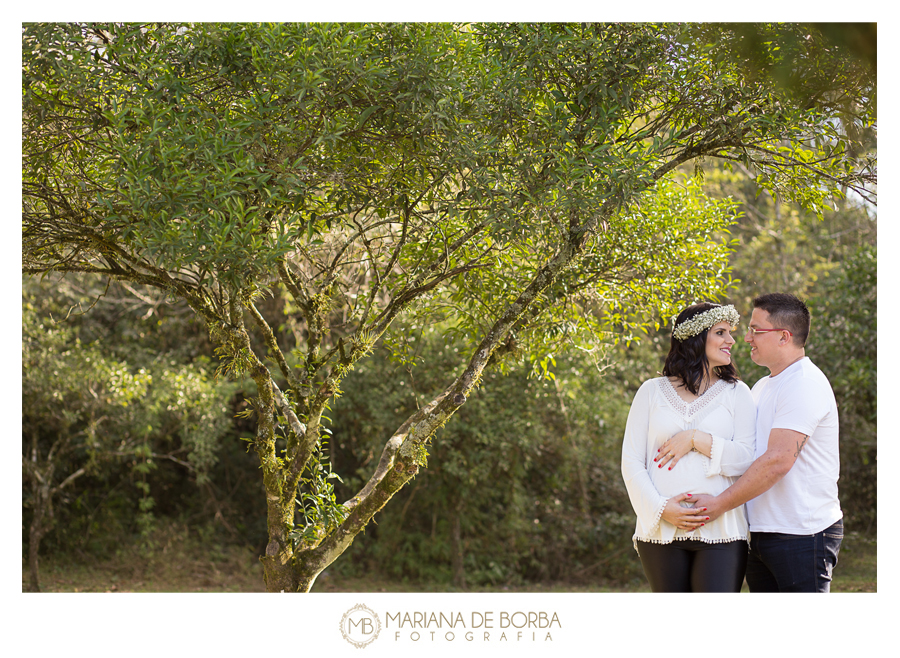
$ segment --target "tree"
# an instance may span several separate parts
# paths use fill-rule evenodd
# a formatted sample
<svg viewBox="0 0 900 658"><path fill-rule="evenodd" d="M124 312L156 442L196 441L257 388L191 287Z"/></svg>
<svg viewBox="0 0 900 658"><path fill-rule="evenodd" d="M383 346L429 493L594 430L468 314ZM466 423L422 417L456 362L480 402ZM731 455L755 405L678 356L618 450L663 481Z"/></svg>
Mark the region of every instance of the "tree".
<svg viewBox="0 0 900 658"><path fill-rule="evenodd" d="M319 573L342 554L375 514L427 464L429 442L481 383L485 368L511 353L526 355L543 373L556 346L569 343L587 349L659 324L687 300L716 297L728 287L727 245L714 236L734 218L730 204L712 201L673 175L683 163L716 157L753 167L761 184L815 208L841 188L869 195L875 166L854 150L860 133L874 125L874 76L807 25L758 26L764 47L738 56L742 33L714 25L452 25L448 24L164 25L36 24L23 29L23 261L25 274L82 270L154 288L186 302L207 324L227 374L252 377L256 434L251 440L266 490L269 541L263 561L268 591L308 591ZM328 431L326 412L349 371L382 340L404 355L406 336L391 329L399 317L407 328L439 322L469 346L457 373L387 438L377 468L357 494L338 504L321 441ZM786 87L766 73L786 61L794 76ZM268 293L284 300L283 315L260 312Z"/></svg>
<svg viewBox="0 0 900 658"><path fill-rule="evenodd" d="M91 452L99 446L98 426L107 420L105 403L101 395L114 405L121 400L125 405L146 386L146 377L137 376L104 361L93 351L80 349L80 345L74 345L75 349L67 349L68 332L48 328L34 321L26 304L23 337L23 430L29 434L23 437L23 483L28 486L30 495L23 501L33 509L29 528L29 551L30 589L40 591L38 557L41 540L52 527L54 520L54 501L88 471L90 458L77 458L76 452ZM101 383L117 380L111 391Z"/></svg>
<svg viewBox="0 0 900 658"><path fill-rule="evenodd" d="M31 512L28 524L29 588L39 592L39 552L42 541L56 524L55 506L77 487L82 478L103 469L110 462L132 461L133 481L141 493L136 516L137 523L146 527L152 520L154 502L146 476L160 459L171 460L195 473L200 483L215 460L215 442L227 427L226 399L198 367L179 364L164 354L137 368L113 357L98 343L81 343L71 325L47 320L27 294L23 306L23 366L22 393L23 453L22 457L23 501Z"/></svg>

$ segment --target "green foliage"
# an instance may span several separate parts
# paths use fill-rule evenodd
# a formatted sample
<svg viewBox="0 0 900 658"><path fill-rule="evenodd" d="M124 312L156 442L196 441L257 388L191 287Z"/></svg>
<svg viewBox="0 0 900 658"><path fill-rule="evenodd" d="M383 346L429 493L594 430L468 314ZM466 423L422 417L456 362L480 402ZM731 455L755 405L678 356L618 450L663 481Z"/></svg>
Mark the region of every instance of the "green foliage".
<svg viewBox="0 0 900 658"><path fill-rule="evenodd" d="M621 358L607 363L605 378L598 367L582 356L559 355L554 370L556 381L528 377L533 368L524 358L508 365L508 375L494 369L486 373L481 385L431 447L429 465L366 530L366 542L355 542L339 568L343 573L376 574L401 580L497 586L549 579L634 577L640 573L631 545L633 522L619 472L621 434L637 378L626 385L635 363L623 354L639 348L622 346ZM335 403L334 461L345 472L353 472L340 488L352 493L366 480L385 435L439 385L456 361L460 346L433 329L414 340L416 358L429 367L411 370L382 351L348 377L347 394ZM463 556L461 573L454 572L453 556L457 550ZM461 529L458 545L452 536L456 519Z"/></svg>
<svg viewBox="0 0 900 658"><path fill-rule="evenodd" d="M86 202L82 223L115 235L121 248L145 255L159 267L171 270L191 269L198 285L213 279L237 288L266 276L288 252L345 220L340 214L370 208L380 214L401 209L405 195L384 193L379 178L398 186L426 175L424 160L409 162L410 153L419 152L427 136L448 122L445 93L459 86L450 52L455 42L450 26L304 25L30 25L24 37L26 132L34 142L49 137L29 158L35 202L46 215L54 215L58 199L70 190L50 190L51 182L60 179L71 159L84 159L83 144L102 143L101 154L71 184ZM60 161L47 118L56 117L55 130L75 130L80 137ZM123 254L106 253L120 263ZM84 98L99 100L86 106Z"/></svg>
<svg viewBox="0 0 900 658"><path fill-rule="evenodd" d="M108 501L111 520L127 529L150 533L157 503L160 462L176 464L189 471L198 485L208 484L208 474L216 463L219 439L229 428L226 404L229 391L211 381L201 367L180 363L170 355L162 354L138 368L116 357L115 351L122 348L122 341L83 343L79 335L90 335L99 329L78 324L76 315L71 323L57 321L47 314L54 306L54 296L31 286L23 300L23 501L39 524L62 521L62 534L69 534L68 523L90 522L97 508L85 519L85 508L100 504L109 494L94 499L95 488L100 482L115 489L126 481L132 497ZM69 484L49 495L36 485L46 483L50 490L69 480ZM53 502L66 505L53 511Z"/></svg>
<svg viewBox="0 0 900 658"><path fill-rule="evenodd" d="M116 445L116 438L110 438L107 427L113 424L141 426L137 402L145 397L153 378L145 369L131 369L127 363L107 359L96 345L83 345L68 327L37 316L32 305L26 301L23 307L23 371L22 378L24 453L35 452L34 459L47 452L52 443L76 441L79 447L93 458L100 449Z"/></svg>
<svg viewBox="0 0 900 658"><path fill-rule="evenodd" d="M307 462L298 493L298 514L302 516L303 525L288 533L295 546L305 543L313 543L320 535L331 533L346 518L347 512L344 506L337 501L333 480L342 481L339 475L333 471L331 462L326 459L327 442L323 440L319 444L319 451Z"/></svg>
<svg viewBox="0 0 900 658"><path fill-rule="evenodd" d="M702 24L687 26L681 48L703 53L703 57L686 57L695 74L688 72L684 79L693 81L692 95L727 132L741 125L742 140L758 151L761 157L752 160L747 153L735 153L725 161L756 169L756 184L770 192L779 193L820 217L834 195L844 196L848 190L819 185L798 185L791 180L799 170L817 171L828 178L855 175L863 185L851 185L851 189L873 203L875 199L865 189L867 181L874 181L875 171L874 155L861 153L874 138L876 97L874 67L836 46L828 32L804 23L730 25ZM782 124L786 131L776 138L767 135L774 123ZM763 92L753 83L769 80Z"/></svg>
<svg viewBox="0 0 900 658"><path fill-rule="evenodd" d="M391 297L414 300L423 313L455 316L459 336L481 336L503 307L512 303L558 245L603 209L622 211L606 217L585 267L554 283L520 324L568 336L589 287L611 322L647 324L650 317L668 316L683 298L709 297L728 283L722 266L726 250L708 244L706 217L697 217L696 230L670 225L673 212L692 212L675 202L671 185L656 183L674 165L691 158L718 157L756 167L758 183L819 205L841 179L861 190L848 169L855 136L873 128L869 78L808 34L807 26L757 26L756 50L742 58L747 32L730 26L494 24L459 30L451 25L69 25L29 25L23 37L26 156L26 261L36 266L65 257L68 266L90 267L99 254L108 274L151 277L170 294L190 297L215 325L230 314L219 284L239 290L268 285L280 261L290 256L323 271L322 290L363 322ZM832 65L862 105L841 107L839 129L823 72ZM797 85L784 87L763 73L798 55ZM73 211L85 236L60 235L54 222ZM344 284L334 291L334 257L364 266L344 269ZM638 250L631 246L659 236L662 250ZM604 336L609 329L586 322L586 336ZM675 267L697 290L671 282ZM624 309L640 308L646 317L628 318ZM532 333L517 331L520 347L530 342ZM828 185L808 185L808 178L822 178ZM223 349L237 353L246 347L230 344ZM361 237L365 248L346 249Z"/></svg>
<svg viewBox="0 0 900 658"><path fill-rule="evenodd" d="M717 298L732 286L727 259L734 242L723 238L736 215L731 201L706 198L696 182L660 181L655 194L634 211L621 213L589 244L578 268L567 270L544 292L541 310L514 328L514 352L527 355L536 366L545 366L553 353L576 346L589 351L603 352L604 346L619 340L631 340L656 328L679 312L687 300ZM462 276L450 286L434 291L427 301L414 306L405 321L398 324L390 334L389 343L398 359L411 350L405 343L415 331L439 321L442 333L471 348L488 332L495 317L483 311L514 301L514 296L534 274L535 252L511 255L509 265L496 271ZM523 246L533 244L529 238Z"/></svg>
<svg viewBox="0 0 900 658"><path fill-rule="evenodd" d="M841 472L840 489L842 505L853 528L869 531L877 519L877 479L874 475L877 463L877 270L876 249L874 245L863 245L842 263L841 269L827 278L809 301L814 320L808 353L810 357L829 377L839 404L841 447Z"/></svg>

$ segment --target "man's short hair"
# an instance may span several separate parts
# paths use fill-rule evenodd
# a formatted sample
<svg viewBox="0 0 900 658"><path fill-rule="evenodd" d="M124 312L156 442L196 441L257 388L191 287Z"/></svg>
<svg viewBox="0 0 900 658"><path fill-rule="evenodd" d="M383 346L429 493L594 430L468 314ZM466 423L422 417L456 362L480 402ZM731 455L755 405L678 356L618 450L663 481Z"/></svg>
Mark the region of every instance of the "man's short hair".
<svg viewBox="0 0 900 658"><path fill-rule="evenodd" d="M753 301L753 307L766 311L769 315L769 319L774 327L786 329L792 333L794 344L800 347L804 347L809 335L811 322L810 313L805 303L794 295L786 293L769 293L756 297Z"/></svg>

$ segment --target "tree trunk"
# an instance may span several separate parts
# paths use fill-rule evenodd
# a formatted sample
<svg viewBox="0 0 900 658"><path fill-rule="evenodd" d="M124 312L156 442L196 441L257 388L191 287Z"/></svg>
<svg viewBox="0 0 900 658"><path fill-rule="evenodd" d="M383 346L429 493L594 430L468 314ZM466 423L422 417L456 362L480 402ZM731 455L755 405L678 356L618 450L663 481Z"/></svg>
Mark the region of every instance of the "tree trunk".
<svg viewBox="0 0 900 658"><path fill-rule="evenodd" d="M458 507L454 507L451 512L451 560L454 586L460 589L466 589L466 582L464 566L464 555L461 534L461 514Z"/></svg>
<svg viewBox="0 0 900 658"><path fill-rule="evenodd" d="M234 337L252 362L249 372L257 384L258 394L256 409L258 420L255 448L260 459L267 499L269 540L263 562L267 592L308 592L319 574L344 552L372 518L425 464L426 445L437 430L448 421L476 387L482 371L514 325L535 300L580 253L588 236L611 211L616 204L610 199L598 214L570 232L568 239L559 250L535 275L531 282L506 309L483 338L461 376L427 405L419 409L403 423L387 443L376 471L358 494L344 504L348 515L338 528L310 545L294 550L288 533L292 527L297 480L279 465L275 450L276 406L275 384L265 365L253 354L249 339L236 312L233 317ZM454 579L464 584L459 513L455 510L454 535ZM290 456L301 470L309 455L297 453ZM312 404L310 417L317 411ZM311 418L306 429L308 434L312 423Z"/></svg>
<svg viewBox="0 0 900 658"><path fill-rule="evenodd" d="M286 555L284 550L272 556L268 554L269 550L273 548L273 541L267 546L267 555L260 558L263 566L266 591L272 593L290 593L300 591L308 591L308 589L300 590L300 583L294 571L291 555Z"/></svg>
<svg viewBox="0 0 900 658"><path fill-rule="evenodd" d="M45 532L43 521L44 513L44 505L40 489L40 485L35 487L35 505L32 519L29 530L29 561L30 581L28 591L35 592L40 592L39 577L39 548L41 540Z"/></svg>

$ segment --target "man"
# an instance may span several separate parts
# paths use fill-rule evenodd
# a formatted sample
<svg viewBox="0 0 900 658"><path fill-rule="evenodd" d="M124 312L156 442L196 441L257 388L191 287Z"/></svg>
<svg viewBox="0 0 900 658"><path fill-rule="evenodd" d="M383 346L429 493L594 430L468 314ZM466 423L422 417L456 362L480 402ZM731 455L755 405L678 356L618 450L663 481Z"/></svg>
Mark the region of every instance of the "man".
<svg viewBox="0 0 900 658"><path fill-rule="evenodd" d="M697 495L695 508L705 508L711 520L728 511L746 502L751 534L746 579L751 592L828 592L843 534L843 521L838 496L839 457L837 408L831 385L823 373L806 357L804 347L810 330L810 315L805 303L792 295L774 292L756 298L745 340L751 346L751 359L758 365L768 368L771 372L753 387L752 394L757 407L756 442L756 460L732 486L717 496Z"/></svg>

